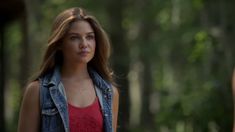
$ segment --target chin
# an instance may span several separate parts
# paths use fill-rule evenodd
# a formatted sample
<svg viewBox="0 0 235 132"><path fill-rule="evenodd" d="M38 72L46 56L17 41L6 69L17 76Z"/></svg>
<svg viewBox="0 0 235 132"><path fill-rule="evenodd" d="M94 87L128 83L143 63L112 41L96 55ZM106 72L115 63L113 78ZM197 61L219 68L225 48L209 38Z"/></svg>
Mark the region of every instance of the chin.
<svg viewBox="0 0 235 132"><path fill-rule="evenodd" d="M78 62L81 63L87 64L87 63L91 61L91 59L79 59Z"/></svg>

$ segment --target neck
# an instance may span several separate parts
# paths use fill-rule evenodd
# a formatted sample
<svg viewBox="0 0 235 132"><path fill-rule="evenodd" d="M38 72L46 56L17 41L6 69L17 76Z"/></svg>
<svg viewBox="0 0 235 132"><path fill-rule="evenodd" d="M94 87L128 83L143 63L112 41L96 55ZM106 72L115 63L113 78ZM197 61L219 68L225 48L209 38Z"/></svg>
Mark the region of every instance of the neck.
<svg viewBox="0 0 235 132"><path fill-rule="evenodd" d="M87 64L72 65L70 64L63 64L62 68L61 69L61 75L62 79L68 80L66 79L73 80L81 80L89 78L89 72L88 74Z"/></svg>

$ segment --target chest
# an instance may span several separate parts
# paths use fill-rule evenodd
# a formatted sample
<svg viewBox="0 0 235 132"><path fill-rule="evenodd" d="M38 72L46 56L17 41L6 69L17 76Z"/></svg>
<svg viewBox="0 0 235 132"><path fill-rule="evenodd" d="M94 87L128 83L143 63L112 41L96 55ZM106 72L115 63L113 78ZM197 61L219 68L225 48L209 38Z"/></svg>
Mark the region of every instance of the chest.
<svg viewBox="0 0 235 132"><path fill-rule="evenodd" d="M68 82L64 81L63 84L65 91L68 103L78 107L84 107L88 106L93 103L96 97L95 87L92 81L88 80L86 81Z"/></svg>
<svg viewBox="0 0 235 132"><path fill-rule="evenodd" d="M78 132L76 131L85 132L103 132L103 117L101 109L99 103L98 98L96 98L94 102L90 105L86 107L81 108L73 106L69 104L68 103L69 116L69 120L70 132Z"/></svg>

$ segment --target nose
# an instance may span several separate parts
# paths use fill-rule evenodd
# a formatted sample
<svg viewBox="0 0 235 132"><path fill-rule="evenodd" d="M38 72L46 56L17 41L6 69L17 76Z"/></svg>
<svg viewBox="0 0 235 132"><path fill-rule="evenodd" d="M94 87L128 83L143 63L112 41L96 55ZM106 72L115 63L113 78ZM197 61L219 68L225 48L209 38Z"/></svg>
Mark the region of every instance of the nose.
<svg viewBox="0 0 235 132"><path fill-rule="evenodd" d="M87 45L87 42L85 38L82 38L80 42L79 47L80 48L82 49L87 47L88 43Z"/></svg>

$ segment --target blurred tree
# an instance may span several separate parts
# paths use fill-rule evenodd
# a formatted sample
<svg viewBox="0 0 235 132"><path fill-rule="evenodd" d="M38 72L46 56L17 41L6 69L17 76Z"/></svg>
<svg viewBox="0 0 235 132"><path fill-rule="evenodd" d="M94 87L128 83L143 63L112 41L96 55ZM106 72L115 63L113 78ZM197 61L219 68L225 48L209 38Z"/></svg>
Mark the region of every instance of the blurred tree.
<svg viewBox="0 0 235 132"><path fill-rule="evenodd" d="M19 52L21 53L20 62L20 66L19 79L20 87L23 89L25 86L29 77L31 70L31 57L30 50L31 50L29 45L28 38L29 38L28 31L28 13L27 13L25 8L22 9L22 14L20 20L20 24L22 35L22 41L20 45L21 50L20 48Z"/></svg>
<svg viewBox="0 0 235 132"><path fill-rule="evenodd" d="M5 25L0 28L1 37L0 58L1 86L0 86L2 97L0 101L4 103L4 93L3 88L9 85L13 81L7 81L12 77L12 73L6 77L5 71L11 70L15 70L18 77L15 83L19 83L21 88L25 83L26 79L32 71L31 69L37 69L50 31L51 24L55 16L61 11L67 8L75 6L80 6L86 8L98 18L110 36L113 46L112 65L117 76L117 83L120 89L120 98L119 131L133 131L186 132L207 132L232 131L232 95L230 81L234 64L233 60L235 45L233 44L235 40L235 24L234 9L235 1L231 0L154 0L140 1L142 0L114 1L100 0L98 3L90 0L83 0L79 1L73 0L68 1L64 0L43 1L37 0L30 1L25 0L26 7L19 10L24 12L19 21L21 35L18 35L21 41L17 41L18 46L12 47L3 44L14 41L6 41L10 39L16 41L17 37L6 36L5 31ZM6 56L12 52L18 52L21 57L19 64L13 64L17 58L10 56L6 63ZM129 83L127 79L127 73L133 79L135 84L129 89ZM134 118L139 120L132 123L130 119L130 108L132 108L131 114ZM130 93L135 96L130 104ZM18 28L14 28L10 31L14 33ZM6 65L15 65L7 68ZM3 104L0 110L4 110ZM134 124L131 128L130 124Z"/></svg>
<svg viewBox="0 0 235 132"><path fill-rule="evenodd" d="M120 87L119 92L120 90L120 95L119 116L119 125L120 123L119 131L120 131L124 132L129 131L129 105L130 107L129 98L129 84L127 79L127 75L129 70L129 60L130 62L129 53L129 48L126 42L126 31L125 31L123 26L124 16L123 11L125 10L126 6L125 1L123 0L119 0L117 1L105 1L107 2L106 6L107 6L106 10L108 18L109 18L110 31L110 36L112 43L113 48L112 61L112 65L117 76L117 81L118 87Z"/></svg>
<svg viewBox="0 0 235 132"><path fill-rule="evenodd" d="M159 41L157 38L156 41L160 46L165 48L157 49L161 57L167 60L163 60L163 77L155 77L158 78L166 78L165 80L158 82L161 84L156 84L157 89L161 91L161 107L156 120L160 126L158 129L159 131L167 129L171 131L196 131L231 131L231 118L232 110L231 93L229 81L234 63L232 60L232 56L234 56L234 46L231 41L234 41L234 37L230 38L230 34L234 36L234 24L230 22L234 22L234 18L230 15L234 2L230 1L224 1L220 0L214 1L208 1L196 0L192 1L178 0L165 1L166 4L159 13L159 17L160 29L162 34ZM181 126L186 128L181 130ZM229 34L227 28L224 27L229 27ZM218 117L224 117L223 119Z"/></svg>
<svg viewBox="0 0 235 132"><path fill-rule="evenodd" d="M143 70L140 75L141 75L141 102L142 100L140 120L141 126L145 128L145 131L150 131L154 131L154 125L155 127L154 119L154 115L151 111L151 105L150 107L151 102L151 98L154 93L153 90L153 76L152 72L153 68L153 61L156 60L156 56L157 52L155 49L156 52L150 52L153 50L152 47L153 44L151 40L151 37L154 31L155 33L157 29L157 25L154 21L154 19L155 13L157 9L154 8L154 1L148 0L144 1L139 1L138 8L137 6L139 16L140 18L139 22L140 22L139 32L136 43L137 43L140 49L139 57L143 67ZM140 12L145 11L145 14Z"/></svg>
<svg viewBox="0 0 235 132"><path fill-rule="evenodd" d="M1 22L0 33L0 41L1 39L0 46L0 76L1 74L0 81L0 95L1 93L0 98L1 96L0 101L0 128L1 130L5 130L5 125L4 112L5 114L4 109L5 104L4 101L4 96L5 80L5 47L4 42L5 44L4 39L5 39L4 30L2 23Z"/></svg>
<svg viewBox="0 0 235 132"><path fill-rule="evenodd" d="M6 88L9 75L10 72L9 71L8 62L10 61L6 61L8 56L7 51L7 36L5 36L7 27L8 27L11 22L17 19L21 18L22 15L25 15L25 10L24 2L20 0L15 1L13 0L8 0L10 1L5 1L1 3L0 8L0 17L1 15L0 24L0 34L1 44L0 49L1 53L0 68L1 77L0 82L0 130L2 131L6 131L5 115L5 88Z"/></svg>

